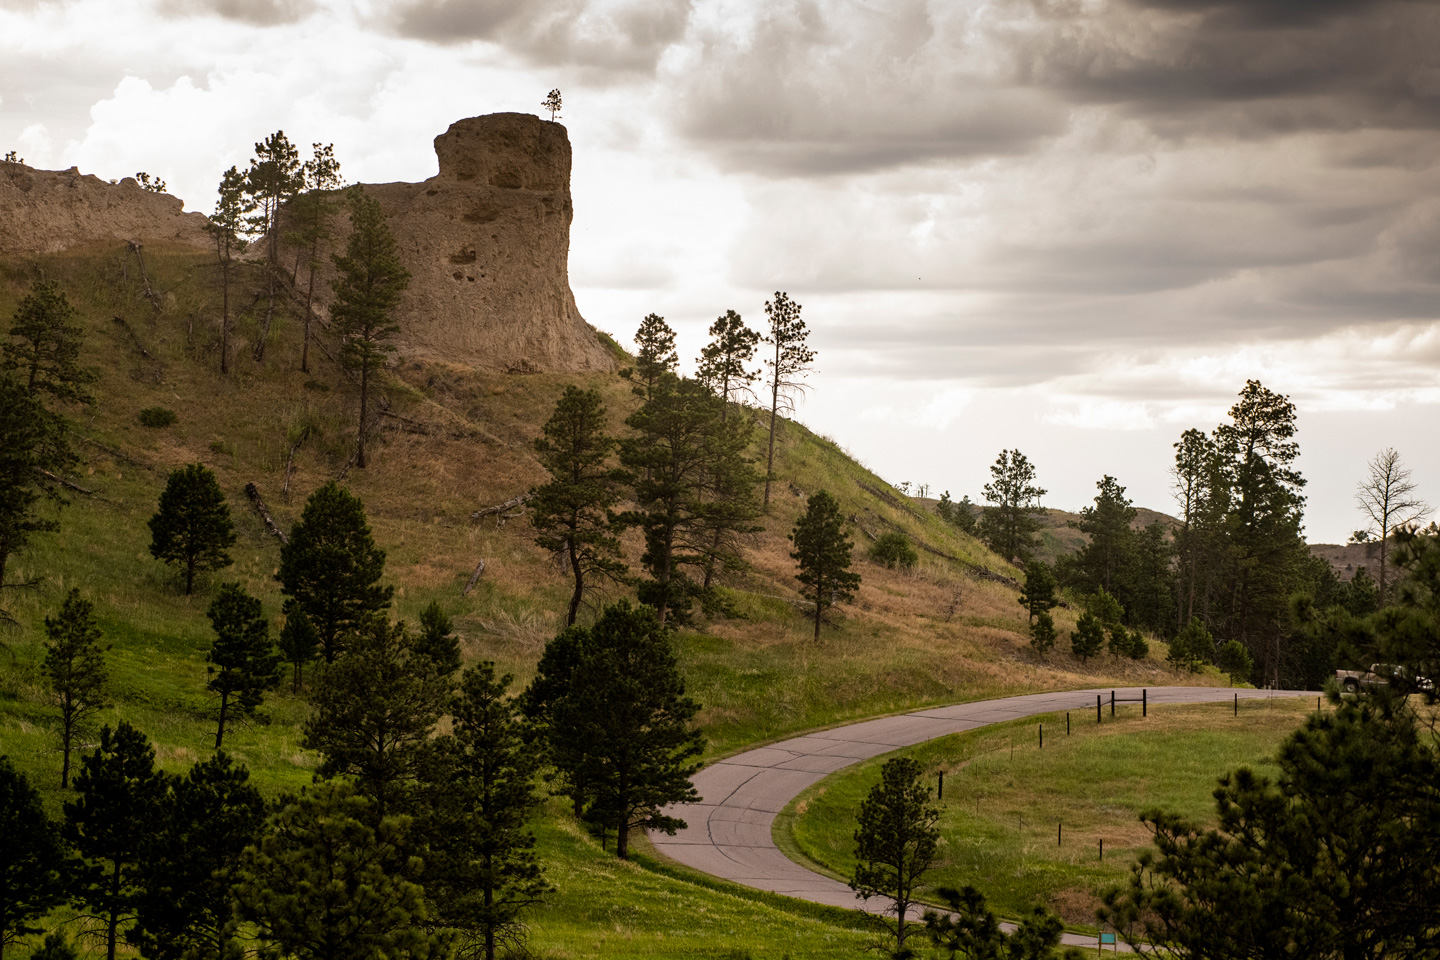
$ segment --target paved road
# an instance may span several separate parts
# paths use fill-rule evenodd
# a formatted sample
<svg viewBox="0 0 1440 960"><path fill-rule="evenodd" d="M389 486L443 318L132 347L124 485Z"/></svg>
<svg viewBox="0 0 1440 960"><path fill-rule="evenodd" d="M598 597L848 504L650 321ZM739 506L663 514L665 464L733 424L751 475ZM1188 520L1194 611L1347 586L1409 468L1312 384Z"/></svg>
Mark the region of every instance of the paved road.
<svg viewBox="0 0 1440 960"><path fill-rule="evenodd" d="M694 804L677 805L666 811L687 821L689 826L672 837L652 833L649 838L660 851L676 861L718 877L756 888L842 908L865 908L845 883L813 872L788 859L772 842L773 819L797 794L828 775L860 761L935 738L1007 720L1066 710L1078 711L1077 721L1094 709L1096 694L1103 695L1108 719L1110 688L1028 695L935 708L807 734L726 758L702 770L693 780L702 800ZM1228 701L1237 694L1242 699L1317 695L1306 691L1237 690L1202 687L1148 688L1149 705ZM1116 698L1140 698L1141 688L1115 689ZM1094 946L1095 939L1067 936L1066 943ZM883 909L877 898L869 903L869 910Z"/></svg>

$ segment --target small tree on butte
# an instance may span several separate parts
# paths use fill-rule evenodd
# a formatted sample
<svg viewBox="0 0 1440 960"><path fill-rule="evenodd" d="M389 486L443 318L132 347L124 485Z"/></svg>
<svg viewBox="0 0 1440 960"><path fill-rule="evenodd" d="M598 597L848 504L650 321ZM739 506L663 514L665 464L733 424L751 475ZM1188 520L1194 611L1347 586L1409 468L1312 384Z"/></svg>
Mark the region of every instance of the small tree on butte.
<svg viewBox="0 0 1440 960"><path fill-rule="evenodd" d="M574 585L567 613L567 624L574 624L586 591L597 577L619 579L627 567L617 558L620 550L616 521L611 512L620 495L620 474L607 464L617 442L606 433L606 410L599 392L569 386L534 444L538 456L552 480L532 490L531 524L538 532L535 543L563 558L573 578Z"/></svg>
<svg viewBox="0 0 1440 960"><path fill-rule="evenodd" d="M557 87L550 91L542 102L542 108L550 112L550 120L553 122L559 118L559 114L563 103L561 92Z"/></svg>
<svg viewBox="0 0 1440 960"><path fill-rule="evenodd" d="M333 481L312 493L286 544L281 547L278 576L283 592L295 602L317 634L320 652L326 663L334 662L346 638L366 626L375 615L388 608L394 589L379 584L384 571L385 553L374 544L361 501Z"/></svg>
<svg viewBox="0 0 1440 960"><path fill-rule="evenodd" d="M213 472L200 464L196 463L172 472L159 499L157 512L147 524L152 532L151 555L164 562L181 565L184 571L186 596L192 594L196 573L226 567L233 562L227 550L237 542L228 507Z"/></svg>
<svg viewBox="0 0 1440 960"><path fill-rule="evenodd" d="M765 308L769 322L769 334L762 339L772 348L764 362L769 371L767 383L771 399L767 461L763 505L768 510L771 483L774 473L774 455L777 418L780 411L793 412L792 391L803 389L799 379L809 370L815 355L806 343L808 331L800 315L802 306L790 299L786 293L777 291L773 301L767 301Z"/></svg>
<svg viewBox="0 0 1440 960"><path fill-rule="evenodd" d="M386 222L386 216L378 201L364 193L358 186L348 190L352 229L344 255L331 255L338 272L332 283L334 298L330 313L336 331L342 339L341 359L347 368L358 374L360 387L360 414L355 465L363 469L366 465L366 450L369 386L373 375L383 366L384 358L395 349L389 341L400 329L394 318L394 311L409 284L410 273L401 263L395 239Z"/></svg>
<svg viewBox="0 0 1440 960"><path fill-rule="evenodd" d="M802 595L814 605L814 639L818 643L824 611L837 602L851 600L861 581L860 575L850 571L852 543L845 534L839 503L827 492L822 490L808 498L806 512L800 517L788 538L794 546L790 556L796 560L799 569L795 577L802 585Z"/></svg>
<svg viewBox="0 0 1440 960"><path fill-rule="evenodd" d="M107 960L115 960L121 926L134 919L135 909L143 893L141 865L155 834L166 789L165 775L154 767L154 750L144 735L123 720L113 731L108 726L102 729L99 747L82 761L82 770L76 781L77 800L65 803L65 836L82 858L83 866L76 884L77 895L104 925Z"/></svg>
<svg viewBox="0 0 1440 960"><path fill-rule="evenodd" d="M207 613L217 637L206 657L210 677L206 687L220 698L215 748L221 750L227 721L254 715L263 701L264 694L279 682L279 657L270 638L268 624L262 616L260 601L248 595L239 584L228 583L221 586Z"/></svg>
<svg viewBox="0 0 1440 960"><path fill-rule="evenodd" d="M698 770L704 739L691 725L700 705L685 695L685 685L667 634L652 609L623 602L605 609L580 646L580 659L563 697L551 707L549 738L554 762L572 784L584 784L587 820L616 834L616 855L628 859L630 831L637 828L659 829L672 834L686 823L660 812L665 806L699 799L690 778Z"/></svg>
<svg viewBox="0 0 1440 960"><path fill-rule="evenodd" d="M1368 464L1368 475L1357 485L1356 500L1369 522L1365 532L1378 541L1380 566L1378 584L1380 605L1385 606L1388 591L1387 568L1389 541L1396 529L1422 522L1430 512L1430 505L1415 494L1417 486L1411 478L1411 471L1401 463L1400 456L1393 448L1387 448L1375 455Z"/></svg>
<svg viewBox="0 0 1440 960"><path fill-rule="evenodd" d="M1037 546L1036 534L1040 526L1034 515L1040 511L1039 500L1047 491L1034 485L1035 468L1018 449L1002 451L991 468L992 481L983 488L984 497L993 505L985 510L980 520L980 530L987 543L1004 558L1013 562L1028 556Z"/></svg>
<svg viewBox="0 0 1440 960"><path fill-rule="evenodd" d="M68 788L72 752L85 730L89 718L106 706L102 692L107 681L103 647L99 643L102 634L95 620L92 603L80 597L78 589L72 588L57 615L44 619L48 639L43 667L51 691L60 710L60 735L62 754L61 789Z"/></svg>
<svg viewBox="0 0 1440 960"><path fill-rule="evenodd" d="M0 960L4 957L5 948L22 938L42 931L30 924L66 901L65 877L66 855L57 828L46 816L39 791L14 766L8 757L0 754L0 836L5 839L0 845Z"/></svg>
<svg viewBox="0 0 1440 960"><path fill-rule="evenodd" d="M514 946L523 938L522 911L541 902L550 889L534 851L535 839L528 826L541 804L533 785L542 757L527 741L514 699L506 697L511 676L496 677L493 663L486 661L464 671L459 694L452 700L453 734L436 741L437 769L425 788L426 801L419 828L427 835L424 880L425 894L435 908L434 923L459 932L464 940L457 954L494 960L499 946Z"/></svg>
<svg viewBox="0 0 1440 960"><path fill-rule="evenodd" d="M931 790L923 782L920 764L910 757L896 757L882 765L880 779L861 804L855 834L857 862L849 884L859 898L883 897L892 903L886 912L894 919L879 918L895 941L895 956L908 956L906 941L913 931L909 913L914 905L920 878L933 864L938 854L938 809L932 806Z"/></svg>
<svg viewBox="0 0 1440 960"><path fill-rule="evenodd" d="M243 252L248 243L241 235L246 228L247 218L254 210L253 202L247 193L244 176L233 166L222 175L215 212L207 220L205 228L215 242L216 258L221 271L222 303L220 367L222 373L229 373L230 302L229 297L231 273L235 252Z"/></svg>

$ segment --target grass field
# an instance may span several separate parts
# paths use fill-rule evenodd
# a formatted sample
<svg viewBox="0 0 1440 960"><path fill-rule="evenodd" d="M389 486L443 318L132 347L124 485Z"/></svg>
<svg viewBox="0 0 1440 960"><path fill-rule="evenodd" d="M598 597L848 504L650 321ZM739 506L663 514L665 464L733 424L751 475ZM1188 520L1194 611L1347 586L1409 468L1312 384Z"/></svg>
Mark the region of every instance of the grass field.
<svg viewBox="0 0 1440 960"><path fill-rule="evenodd" d="M1037 903L1047 904L1073 926L1094 925L1095 891L1125 878L1138 852L1149 844L1150 834L1138 818L1142 810L1162 806L1206 825L1213 821L1212 791L1220 774L1244 764L1260 772L1274 772L1270 759L1281 740L1296 729L1316 704L1313 700L1242 701L1237 719L1230 704L1153 707L1143 720L1138 707L1123 707L1115 720L1096 725L1093 712L1072 714L1072 734L1066 737L1064 713L1015 721L943 738L908 751L930 774L947 773L939 826L942 836L940 860L924 880L927 887L975 885L999 913L1015 915ZM782 848L841 878L852 872L856 812L886 758L877 758L824 780L799 796L776 821L775 835ZM1045 723L1044 749L1038 743L1038 724ZM1104 840L1104 861L1099 860L1100 840Z"/></svg>

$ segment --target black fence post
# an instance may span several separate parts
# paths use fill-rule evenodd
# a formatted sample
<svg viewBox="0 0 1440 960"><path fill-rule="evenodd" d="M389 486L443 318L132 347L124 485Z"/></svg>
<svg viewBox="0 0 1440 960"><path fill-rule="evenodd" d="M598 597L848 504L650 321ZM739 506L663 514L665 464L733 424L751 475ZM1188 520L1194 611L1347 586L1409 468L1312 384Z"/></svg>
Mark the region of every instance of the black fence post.
<svg viewBox="0 0 1440 960"><path fill-rule="evenodd" d="M1148 717L1148 688L1142 688L1142 717Z"/></svg>
<svg viewBox="0 0 1440 960"><path fill-rule="evenodd" d="M1115 712L1116 699L1114 690L1112 690L1110 694L1110 711L1112 718L1116 715Z"/></svg>
<svg viewBox="0 0 1440 960"><path fill-rule="evenodd" d="M1039 749L1043 750L1043 723L1040 723L1038 736L1039 740Z"/></svg>
<svg viewBox="0 0 1440 960"><path fill-rule="evenodd" d="M1234 716L1238 718L1238 692L1234 694Z"/></svg>
<svg viewBox="0 0 1440 960"><path fill-rule="evenodd" d="M1101 711L1102 707L1102 698L1100 694L1096 694L1096 712L1097 724L1101 723L1102 719L1102 715Z"/></svg>
<svg viewBox="0 0 1440 960"><path fill-rule="evenodd" d="M1057 823L1057 848L1062 845L1062 839L1063 823Z"/></svg>
<svg viewBox="0 0 1440 960"><path fill-rule="evenodd" d="M1071 732L1070 713L1068 710L1066 715L1067 729L1067 738Z"/></svg>
<svg viewBox="0 0 1440 960"><path fill-rule="evenodd" d="M943 800L944 779L945 775L943 770L939 770L938 775L937 800Z"/></svg>
<svg viewBox="0 0 1440 960"><path fill-rule="evenodd" d="M1104 849L1103 844L1104 842L1102 837L1099 841L1099 860L1103 862L1103 853Z"/></svg>

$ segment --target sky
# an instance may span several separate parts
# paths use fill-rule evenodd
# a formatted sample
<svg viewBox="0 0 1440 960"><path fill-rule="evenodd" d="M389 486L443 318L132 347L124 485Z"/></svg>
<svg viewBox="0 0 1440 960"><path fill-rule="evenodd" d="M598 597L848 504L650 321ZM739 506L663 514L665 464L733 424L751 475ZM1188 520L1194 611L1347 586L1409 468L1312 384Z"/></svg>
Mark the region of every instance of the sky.
<svg viewBox="0 0 1440 960"><path fill-rule="evenodd" d="M1427 500L1440 498L1440 5L1428 0L227 0L0 0L0 153L12 149L33 166L121 177L147 170L195 210L210 211L221 170L248 162L255 142L279 128L298 144L333 143L348 181L423 180L437 172L432 140L456 119L504 110L540 113L545 92L559 87L574 154L571 283L585 318L627 344L645 313L665 315L691 368L711 322L730 308L759 328L776 290L801 303L817 358L797 415L886 478L978 500L998 452L1014 447L1035 463L1047 506L1075 510L1091 501L1101 475L1115 476L1138 505L1172 512L1172 445L1186 428L1213 429L1250 378L1294 400L1307 489L1306 538L1338 543L1363 524L1353 498L1367 461L1386 446L1398 450Z"/></svg>

